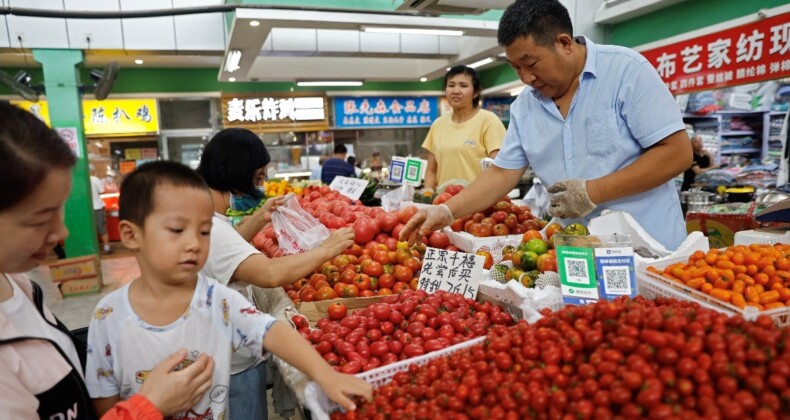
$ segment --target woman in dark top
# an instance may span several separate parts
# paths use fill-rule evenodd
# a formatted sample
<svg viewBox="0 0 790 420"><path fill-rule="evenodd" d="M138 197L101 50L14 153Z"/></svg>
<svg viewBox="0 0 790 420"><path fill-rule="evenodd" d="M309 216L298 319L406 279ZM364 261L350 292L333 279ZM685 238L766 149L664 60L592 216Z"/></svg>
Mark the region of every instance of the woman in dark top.
<svg viewBox="0 0 790 420"><path fill-rule="evenodd" d="M708 151L703 149L703 145L701 137L696 135L691 138L691 140L693 151L693 159L692 166L684 172L684 177L681 190L685 191L689 190L694 182L697 175L704 172L717 168L719 166L713 164L713 155Z"/></svg>

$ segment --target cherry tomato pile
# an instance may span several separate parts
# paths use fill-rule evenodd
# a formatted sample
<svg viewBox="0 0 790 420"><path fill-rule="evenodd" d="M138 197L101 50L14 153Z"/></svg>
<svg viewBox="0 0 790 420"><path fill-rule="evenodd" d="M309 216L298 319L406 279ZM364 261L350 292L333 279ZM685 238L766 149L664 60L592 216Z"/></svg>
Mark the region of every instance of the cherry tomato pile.
<svg viewBox="0 0 790 420"><path fill-rule="evenodd" d="M724 250L712 249L706 253L697 251L689 257L688 263L673 264L662 270L651 267L647 268L656 273L667 277L742 309L749 305L762 310L790 307L790 245L784 244L769 245L759 244L748 245L731 246Z"/></svg>
<svg viewBox="0 0 790 420"><path fill-rule="evenodd" d="M483 212L479 212L455 220L451 225L451 229L456 232L464 231L478 237L502 236L514 234L522 234L530 230L541 230L547 223L532 214L528 206L520 206L513 204L509 197L504 197L493 206Z"/></svg>
<svg viewBox="0 0 790 420"><path fill-rule="evenodd" d="M332 414L332 418L413 419L485 419L566 418L570 419L673 418L775 419L790 417L790 329L779 329L764 315L752 323L679 301L648 301L638 298L633 301L621 300L567 308L555 313L549 313L537 323L529 325L522 321L512 328L494 325L485 343L435 359L422 366L411 366L408 372L397 372L392 382L375 390L373 402L359 402L356 412Z"/></svg>
<svg viewBox="0 0 790 420"><path fill-rule="evenodd" d="M304 327L297 330L308 340L327 362L341 372L354 374L441 349L486 334L492 325L512 325L514 320L501 307L487 303L480 303L462 296L441 291L430 295L423 291L407 291L399 295L388 296L383 301L348 315L344 304L332 304L329 309L329 317L319 320L315 330Z"/></svg>

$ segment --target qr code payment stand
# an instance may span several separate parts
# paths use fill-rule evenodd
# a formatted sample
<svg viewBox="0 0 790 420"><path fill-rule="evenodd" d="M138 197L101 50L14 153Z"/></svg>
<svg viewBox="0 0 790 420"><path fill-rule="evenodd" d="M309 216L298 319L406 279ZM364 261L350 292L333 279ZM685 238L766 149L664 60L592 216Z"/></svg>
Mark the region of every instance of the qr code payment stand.
<svg viewBox="0 0 790 420"><path fill-rule="evenodd" d="M601 300L611 300L621 296L635 297L637 293L633 247L629 235L583 236L555 234L554 239L556 248L563 301L567 304L585 304Z"/></svg>

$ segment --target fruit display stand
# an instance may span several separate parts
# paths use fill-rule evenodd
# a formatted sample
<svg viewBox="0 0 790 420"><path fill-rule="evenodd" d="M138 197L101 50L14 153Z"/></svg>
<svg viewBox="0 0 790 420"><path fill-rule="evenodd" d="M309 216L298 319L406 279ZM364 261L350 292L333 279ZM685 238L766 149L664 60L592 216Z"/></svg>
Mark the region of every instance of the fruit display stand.
<svg viewBox="0 0 790 420"><path fill-rule="evenodd" d="M330 305L338 303L345 305L350 314L357 310L363 309L382 300L385 296L371 296L373 297L342 298L320 301L302 302L297 306L296 310L307 318L312 327L320 319L328 316L328 309Z"/></svg>
<svg viewBox="0 0 790 420"><path fill-rule="evenodd" d="M482 343L487 339L483 336L437 351L382 367L369 371L357 374L356 376L364 380L373 386L374 389L379 387L391 381L393 376L399 372L403 372L408 371L410 366L414 365L421 366L434 359L452 354L458 351L463 350ZM310 382L304 391L306 408L310 409L312 418L316 420L329 420L329 414L339 409L339 406L331 402L316 383Z"/></svg>

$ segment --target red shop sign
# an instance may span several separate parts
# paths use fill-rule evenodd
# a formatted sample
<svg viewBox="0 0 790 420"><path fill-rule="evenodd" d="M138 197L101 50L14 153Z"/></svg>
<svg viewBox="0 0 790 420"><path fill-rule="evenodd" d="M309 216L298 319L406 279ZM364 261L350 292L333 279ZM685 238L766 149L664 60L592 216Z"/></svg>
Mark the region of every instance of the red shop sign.
<svg viewBox="0 0 790 420"><path fill-rule="evenodd" d="M688 40L641 52L656 69L662 79L673 94L679 94L782 78L790 76L790 13L785 13L780 15Z"/></svg>

